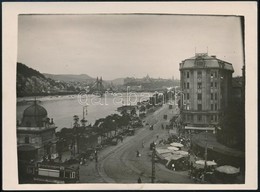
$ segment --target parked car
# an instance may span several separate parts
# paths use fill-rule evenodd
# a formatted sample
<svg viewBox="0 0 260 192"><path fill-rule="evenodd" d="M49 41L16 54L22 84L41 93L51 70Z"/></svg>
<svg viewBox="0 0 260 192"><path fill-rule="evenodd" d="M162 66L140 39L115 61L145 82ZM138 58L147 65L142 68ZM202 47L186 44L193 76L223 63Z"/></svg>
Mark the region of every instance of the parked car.
<svg viewBox="0 0 260 192"><path fill-rule="evenodd" d="M117 145L118 144L118 140L119 139L116 138L112 139L110 142L109 140L109 144L113 145Z"/></svg>
<svg viewBox="0 0 260 192"><path fill-rule="evenodd" d="M127 130L127 135L129 136L133 136L135 134L135 130L131 128Z"/></svg>

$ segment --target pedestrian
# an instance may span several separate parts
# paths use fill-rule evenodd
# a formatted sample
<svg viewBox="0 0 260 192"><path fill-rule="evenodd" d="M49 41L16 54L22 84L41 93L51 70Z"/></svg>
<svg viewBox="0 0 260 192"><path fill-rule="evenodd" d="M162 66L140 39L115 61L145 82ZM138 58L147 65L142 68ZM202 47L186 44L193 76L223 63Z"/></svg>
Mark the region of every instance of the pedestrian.
<svg viewBox="0 0 260 192"><path fill-rule="evenodd" d="M144 141L142 141L142 148L144 148Z"/></svg>
<svg viewBox="0 0 260 192"><path fill-rule="evenodd" d="M172 165L172 170L175 171L175 166L173 162Z"/></svg>
<svg viewBox="0 0 260 192"><path fill-rule="evenodd" d="M60 152L59 157L59 162L62 162L62 154Z"/></svg>
<svg viewBox="0 0 260 192"><path fill-rule="evenodd" d="M96 163L98 160L97 150L95 150L94 152L95 158Z"/></svg>
<svg viewBox="0 0 260 192"><path fill-rule="evenodd" d="M136 152L136 156L139 157L140 156L140 152L137 150Z"/></svg>
<svg viewBox="0 0 260 192"><path fill-rule="evenodd" d="M140 177L138 179L138 183L142 183L142 181Z"/></svg>

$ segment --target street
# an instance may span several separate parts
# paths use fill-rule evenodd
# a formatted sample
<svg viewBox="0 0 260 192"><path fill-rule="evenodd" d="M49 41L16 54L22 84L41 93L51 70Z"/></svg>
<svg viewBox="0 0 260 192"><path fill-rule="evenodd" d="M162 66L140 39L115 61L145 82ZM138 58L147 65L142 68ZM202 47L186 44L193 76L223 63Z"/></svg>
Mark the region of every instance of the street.
<svg viewBox="0 0 260 192"><path fill-rule="evenodd" d="M144 119L148 124L136 131L135 135L127 137L120 143L116 146L110 146L100 151L98 163L92 162L87 165L82 165L80 169L80 183L137 183L138 178L140 177L143 183L151 183L152 161L150 147L150 143L154 141L158 143L160 139L168 138L168 129L161 129L162 123L167 123L177 112L175 105L171 110L166 103L165 105L149 115ZM166 168L163 164L157 163L155 165L155 182L162 183L194 183L189 177L187 171L181 171L175 172ZM140 157L135 156L137 150L141 153ZM149 125L154 125L154 130L149 130ZM163 117L166 113L168 117L166 121ZM144 149L142 144L144 141Z"/></svg>

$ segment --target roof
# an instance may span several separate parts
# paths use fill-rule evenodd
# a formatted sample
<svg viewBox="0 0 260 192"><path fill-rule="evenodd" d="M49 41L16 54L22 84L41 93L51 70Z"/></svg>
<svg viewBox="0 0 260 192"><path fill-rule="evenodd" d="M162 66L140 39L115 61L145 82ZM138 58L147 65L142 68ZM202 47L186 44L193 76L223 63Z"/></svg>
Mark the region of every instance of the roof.
<svg viewBox="0 0 260 192"><path fill-rule="evenodd" d="M216 58L216 56L208 56L208 54L206 53L195 53L197 54L193 57L186 59L180 63L180 69L189 68L218 68L228 70L234 72L234 70L232 64L230 63Z"/></svg>
<svg viewBox="0 0 260 192"><path fill-rule="evenodd" d="M23 117L21 125L21 127L42 127L43 125L43 121L46 121L47 119L47 110L43 107L37 104L35 100L33 104L24 110Z"/></svg>
<svg viewBox="0 0 260 192"><path fill-rule="evenodd" d="M215 135L211 133L207 133L203 132L204 133L197 134L192 137L192 141L193 145L195 145L205 148L206 144L207 144L208 149L210 149L214 151L223 155L231 156L240 158L244 158L245 153L243 151L237 150L238 149L228 147L222 144L217 141ZM206 136L207 134L207 138L206 140Z"/></svg>
<svg viewBox="0 0 260 192"><path fill-rule="evenodd" d="M192 130L209 130L213 131L216 129L213 127L197 127L185 126L185 129Z"/></svg>
<svg viewBox="0 0 260 192"><path fill-rule="evenodd" d="M242 88L243 84L243 78L241 77L235 77L233 78L232 79L232 87L235 88L235 87Z"/></svg>
<svg viewBox="0 0 260 192"><path fill-rule="evenodd" d="M23 115L26 116L47 116L47 110L43 107L39 105L35 102L34 103L34 104L25 109Z"/></svg>

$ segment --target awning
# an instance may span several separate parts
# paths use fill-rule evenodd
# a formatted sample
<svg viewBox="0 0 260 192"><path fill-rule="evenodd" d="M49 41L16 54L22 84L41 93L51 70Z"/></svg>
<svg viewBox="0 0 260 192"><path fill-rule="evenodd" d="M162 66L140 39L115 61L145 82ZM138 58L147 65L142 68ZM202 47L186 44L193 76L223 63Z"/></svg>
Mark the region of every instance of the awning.
<svg viewBox="0 0 260 192"><path fill-rule="evenodd" d="M184 157L183 155L177 154L172 154L172 155L165 158L165 159L169 161L172 160L178 160Z"/></svg>
<svg viewBox="0 0 260 192"><path fill-rule="evenodd" d="M168 147L167 148L167 149L175 151L178 151L179 149L179 148L172 146Z"/></svg>
<svg viewBox="0 0 260 192"><path fill-rule="evenodd" d="M198 169L204 169L205 167L205 160L198 160L198 162L197 160L193 166ZM216 166L217 164L213 161L207 161L206 165L209 166Z"/></svg>
<svg viewBox="0 0 260 192"><path fill-rule="evenodd" d="M236 174L240 172L240 169L237 168L232 166L226 165L218 167L217 166L216 171L223 173L230 174Z"/></svg>
<svg viewBox="0 0 260 192"><path fill-rule="evenodd" d="M183 144L175 142L174 142L170 144L171 146L178 147L183 147Z"/></svg>
<svg viewBox="0 0 260 192"><path fill-rule="evenodd" d="M213 127L197 127L185 126L185 129L188 130L208 130L213 131L216 129Z"/></svg>
<svg viewBox="0 0 260 192"><path fill-rule="evenodd" d="M186 151L176 151L173 153L183 155L184 156L188 156L189 153Z"/></svg>
<svg viewBox="0 0 260 192"><path fill-rule="evenodd" d="M159 154L167 153L171 153L171 150L167 149L160 148L156 148L156 152Z"/></svg>
<svg viewBox="0 0 260 192"><path fill-rule="evenodd" d="M217 163L213 161L206 161L207 166L213 166L217 165ZM203 165L204 166L205 164L205 160L199 160L195 162L195 163L199 165Z"/></svg>

